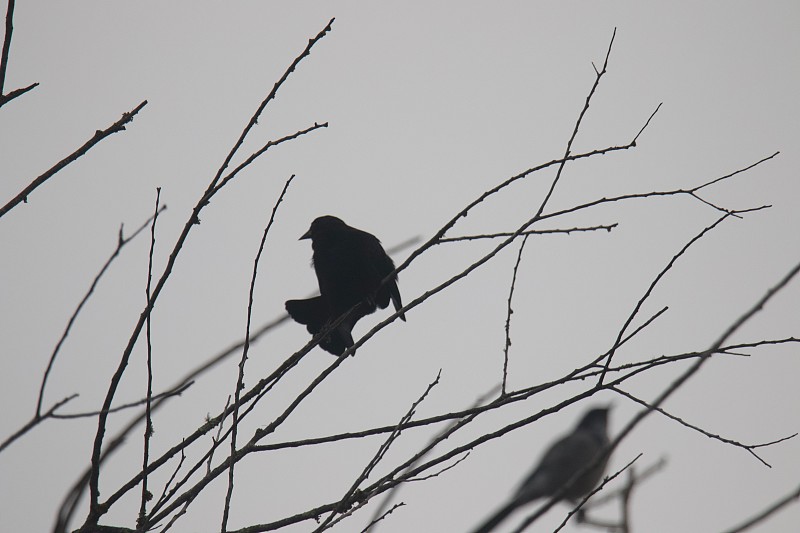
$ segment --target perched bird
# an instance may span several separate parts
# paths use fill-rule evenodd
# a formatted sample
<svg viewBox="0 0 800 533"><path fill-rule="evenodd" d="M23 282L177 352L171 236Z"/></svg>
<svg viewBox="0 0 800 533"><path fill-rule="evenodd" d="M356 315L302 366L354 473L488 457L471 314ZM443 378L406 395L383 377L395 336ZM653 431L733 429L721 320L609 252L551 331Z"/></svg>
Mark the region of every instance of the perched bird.
<svg viewBox="0 0 800 533"><path fill-rule="evenodd" d="M608 454L599 460L595 466L576 478L575 476L595 462L609 442L607 430L608 407L592 409L586 413L572 432L555 442L546 452L536 467L525 479L509 502L498 510L479 527L473 533L488 533L498 525L512 512L519 507L540 498L554 496L568 485L561 499L576 503L595 488L603 476L608 459Z"/></svg>
<svg viewBox="0 0 800 533"><path fill-rule="evenodd" d="M323 216L315 219L308 230L300 239L311 239L313 252L313 264L319 284L320 296L302 300L288 300L285 305L288 313L296 321L307 326L307 330L314 335L326 328L349 310L353 309L343 321L320 341L320 347L335 355L340 355L353 344L352 329L358 320L380 308L385 309L391 300L396 310L403 308L395 274L382 286L382 281L394 271L395 265L374 235L347 225L335 216ZM405 321L405 316L401 313L400 318Z"/></svg>

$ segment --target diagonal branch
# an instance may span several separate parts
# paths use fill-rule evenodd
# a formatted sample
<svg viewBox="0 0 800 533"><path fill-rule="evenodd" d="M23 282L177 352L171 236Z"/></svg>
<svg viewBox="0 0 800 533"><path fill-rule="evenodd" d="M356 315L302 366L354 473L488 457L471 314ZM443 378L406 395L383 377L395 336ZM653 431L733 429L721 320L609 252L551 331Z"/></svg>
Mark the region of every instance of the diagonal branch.
<svg viewBox="0 0 800 533"><path fill-rule="evenodd" d="M0 95L0 107L8 103L18 97L28 92L38 86L40 83L36 82L31 85L13 90L8 93L4 95Z"/></svg>
<svg viewBox="0 0 800 533"><path fill-rule="evenodd" d="M120 226L117 245L114 251L94 279L89 289L80 302L70 318L62 335L55 347L43 376L38 399L36 411L37 417L41 412L44 392L48 378L60 349L71 329L78 315L96 288L101 278L114 260L119 254L122 248L144 230L154 217L151 217L128 237L123 237L123 226ZM167 209L166 205L162 205L159 212Z"/></svg>
<svg viewBox="0 0 800 533"><path fill-rule="evenodd" d="M97 130L93 137L72 153L35 179L17 195L0 208L0 218L20 203L27 202L28 195L62 169L82 156L98 143L107 137L115 133L126 130L125 125L133 120L135 116L147 103L146 99L132 110L123 114L120 119L104 130Z"/></svg>
<svg viewBox="0 0 800 533"><path fill-rule="evenodd" d="M611 387L611 390L631 400L640 405L654 410L686 427L698 432L708 437L746 450L765 466L772 468L769 464L754 451L754 449L770 446L797 437L797 433L768 442L756 444L746 444L714 434L699 427L691 424L659 407L655 407L625 391L617 387Z"/></svg>

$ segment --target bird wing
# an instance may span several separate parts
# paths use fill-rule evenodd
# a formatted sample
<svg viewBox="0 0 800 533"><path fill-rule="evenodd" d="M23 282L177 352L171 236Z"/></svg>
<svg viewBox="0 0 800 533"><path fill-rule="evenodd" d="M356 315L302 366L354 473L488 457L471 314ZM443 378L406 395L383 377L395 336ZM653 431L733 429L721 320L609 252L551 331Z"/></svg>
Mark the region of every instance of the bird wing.
<svg viewBox="0 0 800 533"><path fill-rule="evenodd" d="M364 249L369 254L365 259L364 264L369 265L370 271L369 276L374 282L374 287L380 286L376 294L375 298L377 306L382 309L386 308L391 300L396 311L403 307L396 276L395 275L381 287L380 283L395 270L395 264L385 251L377 238L370 234L364 232ZM401 313L400 318L405 321L405 316Z"/></svg>

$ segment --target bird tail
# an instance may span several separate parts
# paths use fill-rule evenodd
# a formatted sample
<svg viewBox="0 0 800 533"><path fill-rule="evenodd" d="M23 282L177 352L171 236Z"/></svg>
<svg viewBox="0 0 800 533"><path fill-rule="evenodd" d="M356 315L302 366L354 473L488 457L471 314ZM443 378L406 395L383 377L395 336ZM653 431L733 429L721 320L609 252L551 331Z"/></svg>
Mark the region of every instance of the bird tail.
<svg viewBox="0 0 800 533"><path fill-rule="evenodd" d="M478 528L474 529L472 533L489 533L510 515L519 505L516 499L512 499L511 501L499 509L480 525Z"/></svg>
<svg viewBox="0 0 800 533"><path fill-rule="evenodd" d="M285 302L285 307L290 316L299 323L306 325L308 332L314 336L327 327L331 321L330 310L320 295L316 297L302 300L289 300ZM354 344L351 331L355 322L346 320L341 323L320 341L320 347L332 354L339 356L348 348Z"/></svg>
<svg viewBox="0 0 800 533"><path fill-rule="evenodd" d="M390 285L390 296L393 304L396 311L399 311L403 306L396 280ZM401 320L406 321L404 313L402 313L398 316Z"/></svg>

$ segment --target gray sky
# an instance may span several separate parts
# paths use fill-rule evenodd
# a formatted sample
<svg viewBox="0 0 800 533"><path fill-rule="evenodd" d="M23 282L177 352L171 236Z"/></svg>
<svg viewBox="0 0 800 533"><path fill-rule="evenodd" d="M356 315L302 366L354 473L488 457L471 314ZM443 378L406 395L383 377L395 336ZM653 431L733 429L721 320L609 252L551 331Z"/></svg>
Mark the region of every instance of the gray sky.
<svg viewBox="0 0 800 533"><path fill-rule="evenodd" d="M330 2L18 3L6 91L38 81L40 86L0 110L0 198L9 199L42 172L145 99L149 102L124 133L115 134L48 182L0 221L0 329L5 351L0 389L4 439L33 415L42 371L72 311L115 245L120 222L131 232L152 212L157 186L168 209L159 219L155 260L158 274L195 203L257 106L296 55L333 16L337 21L280 91L242 149L247 155L268 141L324 121L330 126L280 147L244 172L207 207L184 248L153 315L155 390L164 390L188 370L244 335L248 285L260 236L285 179L296 174L270 234L259 270L253 321L259 325L282 314L284 301L316 290L309 243L297 240L314 217L330 213L377 235L388 248L412 236L427 238L479 194L526 168L560 157L616 27L611 61L573 148L578 152L628 143L660 102L663 106L634 149L569 164L547 210L554 211L606 196L693 187L782 151L775 159L704 191L704 199L737 210L769 204L772 208L727 221L691 248L656 289L633 326L667 305L670 311L615 356L618 364L706 348L799 260L800 194L799 7L796 2L507 2L415 3ZM546 222L540 229L620 223L612 232L536 236L527 244L515 292L509 386L518 389L556 378L604 353L652 279L685 243L719 216L718 211L686 196L607 205ZM506 302L517 245L513 245L465 279L408 313L408 321L384 329L313 393L269 443L395 423L442 369L441 381L418 411L420 417L464 408L501 380ZM799 485L800 439L761 450L770 470L749 455L654 414L633 432L611 459L616 470L642 452L639 469L667 456L668 466L634 493L634 531L719 531L738 523ZM435 479L402 487L397 498L407 504L385 521L379 532L465 531L503 502L552 439L568 429L589 405L613 400L612 433L639 411L633 403L607 392L474 450L467 460ZM747 443L767 442L800 431L797 346L783 345L712 360L664 406L676 415L715 434ZM144 301L149 238L144 234L124 249L74 326L52 373L44 405L78 392L64 412L97 410ZM253 456L238 466L230 528L266 522L339 498L381 443L378 439ZM95 421L48 421L0 454L0 531L44 531L51 527L57 503L89 459ZM155 420L154 454L169 447L223 407L235 384L236 361L230 360L171 403ZM511 231L533 215L554 175L549 171L532 175L476 208L449 235ZM406 303L465 268L497 243L440 244L399 276ZM732 343L800 336L800 282L794 281L733 337ZM309 339L304 328L291 322L252 347L245 384L252 384ZM333 360L316 348L243 429L248 438ZM442 450L557 403L589 384L566 386L479 420ZM191 506L176 531L218 531L225 485L221 479ZM141 462L140 430L100 478L105 496L135 473ZM672 366L629 381L626 391L653 400L684 367ZM118 395L118 403L139 398L145 393L143 341L139 343ZM388 469L428 441L432 431L409 432L387 458ZM795 504L755 531L790 531L800 520L800 509ZM130 526L139 504L133 497L102 522ZM559 505L540 520L537 531L553 530L569 509ZM358 531L373 512L369 508L340 524L339 531ZM354 332L361 336L388 313L384 311L361 321ZM127 414L112 418L112 429L129 420ZM311 522L290 531L312 531Z"/></svg>

